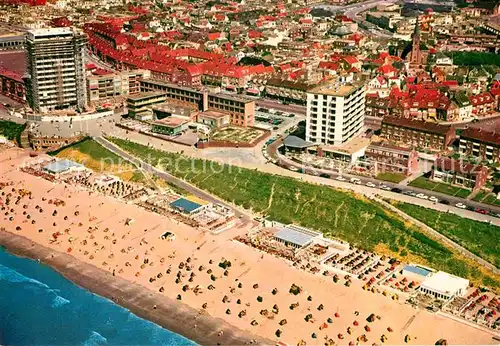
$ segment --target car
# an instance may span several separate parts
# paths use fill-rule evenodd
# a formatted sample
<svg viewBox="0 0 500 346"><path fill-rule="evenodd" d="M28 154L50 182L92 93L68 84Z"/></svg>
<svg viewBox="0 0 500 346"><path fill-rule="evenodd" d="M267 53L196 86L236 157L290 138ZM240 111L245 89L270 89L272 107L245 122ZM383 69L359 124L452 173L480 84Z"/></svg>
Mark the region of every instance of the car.
<svg viewBox="0 0 500 346"><path fill-rule="evenodd" d="M456 207L461 209L465 209L468 207L462 203L458 203L454 205L456 206Z"/></svg>
<svg viewBox="0 0 500 346"><path fill-rule="evenodd" d="M489 211L483 209L477 208L476 207L475 212L485 215L489 214Z"/></svg>
<svg viewBox="0 0 500 346"><path fill-rule="evenodd" d="M376 187L376 185L374 183L370 182L366 183L366 186L369 187Z"/></svg>
<svg viewBox="0 0 500 346"><path fill-rule="evenodd" d="M325 173L322 173L318 176L325 178L330 178L330 175Z"/></svg>
<svg viewBox="0 0 500 346"><path fill-rule="evenodd" d="M445 205L449 205L451 203L447 200L441 200L438 202Z"/></svg>
<svg viewBox="0 0 500 346"><path fill-rule="evenodd" d="M403 194L408 195L410 196L414 194L414 192L409 190L407 190L403 192Z"/></svg>
<svg viewBox="0 0 500 346"><path fill-rule="evenodd" d="M381 186L380 184L380 189L386 190L389 191L392 189L390 187L384 184L382 184Z"/></svg>
<svg viewBox="0 0 500 346"><path fill-rule="evenodd" d="M346 181L346 179L339 175L339 176L336 177L336 180L341 181Z"/></svg>
<svg viewBox="0 0 500 346"><path fill-rule="evenodd" d="M361 184L361 180L357 178L352 178L351 177L350 182L354 184L359 184L357 185Z"/></svg>
<svg viewBox="0 0 500 346"><path fill-rule="evenodd" d="M475 208L471 206L468 206L467 204L466 209L470 211L475 211Z"/></svg>
<svg viewBox="0 0 500 346"><path fill-rule="evenodd" d="M440 201L434 196L430 196L432 197L429 197L429 201L436 202Z"/></svg>
<svg viewBox="0 0 500 346"><path fill-rule="evenodd" d="M422 193L420 193L415 196L422 199L426 199L430 198L426 195Z"/></svg>
<svg viewBox="0 0 500 346"><path fill-rule="evenodd" d="M402 190L400 188L392 187L390 191L397 193L402 193Z"/></svg>

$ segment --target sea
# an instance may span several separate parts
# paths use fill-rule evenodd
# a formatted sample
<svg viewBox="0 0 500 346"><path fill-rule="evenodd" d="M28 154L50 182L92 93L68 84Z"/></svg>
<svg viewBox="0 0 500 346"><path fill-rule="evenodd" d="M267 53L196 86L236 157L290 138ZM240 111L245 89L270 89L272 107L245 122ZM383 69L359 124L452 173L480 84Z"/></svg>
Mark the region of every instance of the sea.
<svg viewBox="0 0 500 346"><path fill-rule="evenodd" d="M196 345L194 342L137 316L107 299L96 295L74 284L49 267L32 260L15 256L0 247L0 345L82 345L86 346L105 345Z"/></svg>

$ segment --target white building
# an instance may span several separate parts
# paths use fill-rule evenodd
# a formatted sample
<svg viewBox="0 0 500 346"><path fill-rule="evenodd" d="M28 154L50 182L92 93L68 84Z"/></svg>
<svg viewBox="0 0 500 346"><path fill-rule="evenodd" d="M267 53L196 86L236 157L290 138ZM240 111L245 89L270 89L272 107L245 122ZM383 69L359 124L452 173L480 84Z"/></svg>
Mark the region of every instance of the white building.
<svg viewBox="0 0 500 346"><path fill-rule="evenodd" d="M342 82L338 79L335 79L322 84L307 92L306 138L306 140L317 144L340 145L348 141L361 133L363 129L365 110L365 96L366 90L365 85Z"/></svg>
<svg viewBox="0 0 500 346"><path fill-rule="evenodd" d="M419 287L419 291L427 295L431 295L438 299L448 300L449 299L456 296L461 296L465 294L469 285L469 280L465 279L449 274L445 272L440 271L428 277L424 281Z"/></svg>

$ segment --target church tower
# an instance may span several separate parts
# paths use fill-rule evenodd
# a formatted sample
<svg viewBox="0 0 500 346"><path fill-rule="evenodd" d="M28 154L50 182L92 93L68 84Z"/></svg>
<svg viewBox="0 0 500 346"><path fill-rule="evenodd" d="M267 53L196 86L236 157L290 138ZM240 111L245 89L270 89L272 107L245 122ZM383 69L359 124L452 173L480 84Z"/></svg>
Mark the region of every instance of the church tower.
<svg viewBox="0 0 500 346"><path fill-rule="evenodd" d="M417 18L417 19L414 31L412 37L412 49L410 59L410 63L416 65L420 65L422 61L422 55L420 49L420 25L418 17Z"/></svg>

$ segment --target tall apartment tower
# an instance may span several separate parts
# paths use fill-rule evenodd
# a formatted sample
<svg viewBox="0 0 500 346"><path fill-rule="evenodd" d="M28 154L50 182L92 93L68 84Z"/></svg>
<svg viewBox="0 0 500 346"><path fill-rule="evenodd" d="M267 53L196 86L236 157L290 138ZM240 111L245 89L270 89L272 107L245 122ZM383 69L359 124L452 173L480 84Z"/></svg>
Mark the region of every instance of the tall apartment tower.
<svg viewBox="0 0 500 346"><path fill-rule="evenodd" d="M47 28L28 31L26 39L27 57L27 70L28 74L26 86L27 92L27 99L31 107L37 112L46 112L51 110L72 108L80 111L86 106L86 84L83 55L84 55L85 36L71 28L63 28Z"/></svg>
<svg viewBox="0 0 500 346"><path fill-rule="evenodd" d="M365 85L359 84L341 82L338 80L331 80L312 89L307 92L306 135L307 141L319 144L339 146L360 134L363 131L365 111Z"/></svg>

